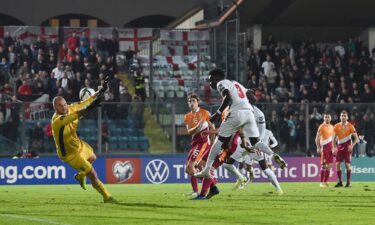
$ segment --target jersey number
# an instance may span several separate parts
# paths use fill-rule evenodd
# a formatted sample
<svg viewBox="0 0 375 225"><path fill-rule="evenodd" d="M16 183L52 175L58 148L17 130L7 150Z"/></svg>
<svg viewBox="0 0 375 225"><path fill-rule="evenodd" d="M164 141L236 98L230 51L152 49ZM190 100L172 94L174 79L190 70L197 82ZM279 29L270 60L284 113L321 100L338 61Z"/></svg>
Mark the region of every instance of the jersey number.
<svg viewBox="0 0 375 225"><path fill-rule="evenodd" d="M245 94L243 92L241 88L238 84L235 84L236 90L237 88L238 96L241 98L245 98Z"/></svg>

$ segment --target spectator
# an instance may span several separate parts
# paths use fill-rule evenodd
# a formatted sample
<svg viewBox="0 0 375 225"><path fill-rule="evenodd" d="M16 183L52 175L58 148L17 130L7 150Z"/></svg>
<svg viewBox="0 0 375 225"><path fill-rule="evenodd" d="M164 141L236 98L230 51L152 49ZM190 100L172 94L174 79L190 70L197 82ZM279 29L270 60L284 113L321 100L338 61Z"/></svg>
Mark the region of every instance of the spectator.
<svg viewBox="0 0 375 225"><path fill-rule="evenodd" d="M64 66L62 62L58 62L56 67L52 70L53 75L54 73L54 77L56 80L60 80L63 76L64 72Z"/></svg>
<svg viewBox="0 0 375 225"><path fill-rule="evenodd" d="M75 32L73 32L71 38L70 36L67 40L67 45L68 49L72 50L72 51L76 49L79 45L79 38L77 37Z"/></svg>
<svg viewBox="0 0 375 225"><path fill-rule="evenodd" d="M288 98L288 90L285 85L285 81L284 80L280 80L280 84L275 90L275 94L278 102L286 102L286 101Z"/></svg>
<svg viewBox="0 0 375 225"><path fill-rule="evenodd" d="M145 78L142 72L143 71L138 70L135 74L135 92L137 96L139 96L141 101L144 102L145 102L146 97L145 84Z"/></svg>
<svg viewBox="0 0 375 225"><path fill-rule="evenodd" d="M30 128L29 133L29 145L31 150L38 152L44 152L44 146L43 148L44 142L44 131L42 127L40 122L37 122L34 128Z"/></svg>
<svg viewBox="0 0 375 225"><path fill-rule="evenodd" d="M276 84L276 80L277 74L275 70L275 66L273 62L271 60L271 56L269 55L267 55L267 60L263 62L261 67L263 68L263 72L266 78L267 78L268 88L269 89L272 91L275 89Z"/></svg>
<svg viewBox="0 0 375 225"><path fill-rule="evenodd" d="M364 92L361 97L361 102L372 102L373 104L374 100L374 93L370 88L369 84L365 84L364 87Z"/></svg>
<svg viewBox="0 0 375 225"><path fill-rule="evenodd" d="M127 65L127 69L130 69L131 64L132 66L134 55L135 55L135 51L132 50L130 46L129 46L127 51L125 51L124 55L125 53L125 56Z"/></svg>
<svg viewBox="0 0 375 225"><path fill-rule="evenodd" d="M39 54L37 57L37 61L33 63L32 68L32 73L38 73L40 71L48 71L48 67L44 61L44 60L43 56Z"/></svg>
<svg viewBox="0 0 375 225"><path fill-rule="evenodd" d="M103 121L102 124L101 132L102 138L102 144L104 144L105 148L104 147L104 151L106 154L109 150L109 144L110 130L109 130L107 122Z"/></svg>
<svg viewBox="0 0 375 225"><path fill-rule="evenodd" d="M18 88L17 92L19 96L20 100L25 101L30 100L31 98L32 93L33 95L32 89L27 83L26 79L22 81L22 85Z"/></svg>
<svg viewBox="0 0 375 225"><path fill-rule="evenodd" d="M119 89L120 97L119 95L120 103L118 106L118 115L120 119L127 119L129 111L129 105L132 100L132 97L129 92L127 87L123 85L123 83L121 80L119 83Z"/></svg>
<svg viewBox="0 0 375 225"><path fill-rule="evenodd" d="M248 82L247 84L247 88L252 89L256 89L259 85L257 77L254 73L253 74L251 70L250 78L251 77Z"/></svg>

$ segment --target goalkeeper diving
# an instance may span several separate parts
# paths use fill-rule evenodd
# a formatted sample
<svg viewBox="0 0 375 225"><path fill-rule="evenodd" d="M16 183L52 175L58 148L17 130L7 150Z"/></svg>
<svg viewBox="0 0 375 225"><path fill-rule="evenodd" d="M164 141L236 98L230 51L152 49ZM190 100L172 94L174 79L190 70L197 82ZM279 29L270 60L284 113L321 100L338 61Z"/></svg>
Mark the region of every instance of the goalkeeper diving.
<svg viewBox="0 0 375 225"><path fill-rule="evenodd" d="M74 176L84 190L86 190L86 176L90 179L93 187L103 196L104 203L115 203L117 202L110 194L98 177L96 172L92 165L96 158L92 148L89 144L79 138L77 134L77 131L79 120L85 116L90 111L99 106L100 100L103 94L107 90L109 79L107 76L101 88L91 96L82 102L67 105L66 100L60 96L56 96L53 100L53 105L55 112L52 118L52 128L53 136L56 146L58 157L79 172Z"/></svg>

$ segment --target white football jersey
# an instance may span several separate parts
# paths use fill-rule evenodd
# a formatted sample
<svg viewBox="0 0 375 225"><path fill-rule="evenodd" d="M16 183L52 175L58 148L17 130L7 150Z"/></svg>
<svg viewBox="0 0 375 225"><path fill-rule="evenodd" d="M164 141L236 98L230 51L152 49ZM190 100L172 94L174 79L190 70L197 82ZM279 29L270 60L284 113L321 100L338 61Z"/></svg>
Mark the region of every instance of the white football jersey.
<svg viewBox="0 0 375 225"><path fill-rule="evenodd" d="M253 105L254 110L254 114L257 125L259 132L259 137L262 141L265 134L266 127L266 123L264 114L258 107L254 106Z"/></svg>
<svg viewBox="0 0 375 225"><path fill-rule="evenodd" d="M223 92L226 88L228 90L232 100L229 106L230 106L230 113L231 111L242 110L254 110L253 108L249 102L246 96L246 93L247 89L242 85L236 81L232 81L225 79L217 83L217 89L221 96L223 97Z"/></svg>
<svg viewBox="0 0 375 225"><path fill-rule="evenodd" d="M264 143L272 148L276 147L278 144L278 143L272 132L270 130L266 129L262 141ZM270 146L271 141L272 143Z"/></svg>

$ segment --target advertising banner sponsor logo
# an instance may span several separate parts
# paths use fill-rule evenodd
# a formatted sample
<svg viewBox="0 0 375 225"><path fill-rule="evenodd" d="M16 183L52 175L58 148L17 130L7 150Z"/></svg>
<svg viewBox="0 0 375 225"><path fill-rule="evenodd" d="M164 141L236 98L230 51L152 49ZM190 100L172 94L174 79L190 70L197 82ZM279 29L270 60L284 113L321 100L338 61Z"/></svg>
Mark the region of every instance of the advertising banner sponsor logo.
<svg viewBox="0 0 375 225"><path fill-rule="evenodd" d="M32 159L0 159L0 185L30 184L74 184L78 183L74 180L74 174L77 172L67 164L63 162L57 157L44 157L46 158ZM97 159L94 164L94 166L100 179L104 178L104 159Z"/></svg>
<svg viewBox="0 0 375 225"><path fill-rule="evenodd" d="M142 163L143 167L142 172L142 183L151 183L155 184L170 183L183 183L187 182L191 179L185 172L185 165L186 161L185 157L168 157L148 158L144 158ZM224 182L235 181L234 177L229 176L228 172L222 166L216 170L216 176L220 182Z"/></svg>
<svg viewBox="0 0 375 225"><path fill-rule="evenodd" d="M185 156L143 156L135 158L110 158L98 157L93 165L99 177L103 182L113 184L146 183L158 184L169 183L188 183L191 179L185 172L185 165L186 161ZM0 185L37 184L77 184L73 177L76 171L57 157L46 157L37 159L0 159ZM275 173L280 182L320 182L320 158L291 157L285 159L289 166L283 171L276 166ZM352 181L375 181L375 158L353 158L352 163ZM216 176L219 182L235 182L235 177L231 175L222 166L216 170ZM255 182L269 182L267 178L256 163L254 169ZM332 171L329 182L335 182L337 179L336 172ZM342 166L343 171L345 171L343 164ZM343 175L344 181L346 177Z"/></svg>
<svg viewBox="0 0 375 225"><path fill-rule="evenodd" d="M109 183L115 184L130 183L140 183L141 179L140 177L141 171L141 160L138 158L110 158L106 159L106 182Z"/></svg>

